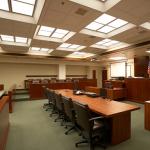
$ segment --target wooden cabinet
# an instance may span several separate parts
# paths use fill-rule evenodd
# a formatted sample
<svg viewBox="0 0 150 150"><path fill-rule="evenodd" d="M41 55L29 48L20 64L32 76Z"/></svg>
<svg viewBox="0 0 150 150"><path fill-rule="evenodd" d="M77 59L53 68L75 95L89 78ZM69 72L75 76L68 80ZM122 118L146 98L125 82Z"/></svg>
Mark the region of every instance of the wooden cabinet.
<svg viewBox="0 0 150 150"><path fill-rule="evenodd" d="M107 89L107 98L110 99L116 100L126 98L126 89L124 88L116 88L112 89Z"/></svg>
<svg viewBox="0 0 150 150"><path fill-rule="evenodd" d="M150 101L146 101L145 104L145 129L150 130Z"/></svg>

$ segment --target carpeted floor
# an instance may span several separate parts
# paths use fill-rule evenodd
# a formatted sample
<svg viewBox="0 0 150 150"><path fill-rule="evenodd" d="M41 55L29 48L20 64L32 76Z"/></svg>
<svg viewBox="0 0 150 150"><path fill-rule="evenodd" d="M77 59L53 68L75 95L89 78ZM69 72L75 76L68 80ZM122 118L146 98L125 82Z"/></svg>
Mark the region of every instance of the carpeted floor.
<svg viewBox="0 0 150 150"><path fill-rule="evenodd" d="M81 146L77 148L75 148L75 147L74 143L80 140L80 138L76 132L74 132L68 135L65 135L64 132L65 131L64 127L60 126L60 122L54 122L55 116L51 118L47 117L49 116L49 112L47 112L42 109L42 105L47 101L43 100L39 100L37 101L26 101L16 102L14 107L14 111L15 112L10 115L10 129L6 150L77 150L77 149L82 150L87 150L89 149L88 145ZM150 131L148 131L144 130L144 116L143 105L132 103L133 104L139 105L142 109L132 112L132 135L131 139L124 142L115 146L111 146L106 149L111 150L149 150L150 146ZM100 150L103 148L97 147L96 150Z"/></svg>

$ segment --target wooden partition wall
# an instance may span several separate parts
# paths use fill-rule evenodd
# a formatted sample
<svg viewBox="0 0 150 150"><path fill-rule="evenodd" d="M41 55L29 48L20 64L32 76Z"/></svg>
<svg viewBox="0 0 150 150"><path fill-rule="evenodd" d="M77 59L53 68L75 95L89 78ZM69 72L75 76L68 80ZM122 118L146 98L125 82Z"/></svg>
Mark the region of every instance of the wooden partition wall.
<svg viewBox="0 0 150 150"><path fill-rule="evenodd" d="M43 86L49 87L48 88L56 90L57 89L74 89L74 81L70 82L58 81L54 81L56 82L49 82L45 84L41 82L39 83L35 83L29 82L29 89L30 99L39 99L44 98L44 95ZM97 80L95 79L79 79L81 80L77 80L76 85L77 83L77 88L85 90L86 85L87 86L91 86L96 87L97 85Z"/></svg>

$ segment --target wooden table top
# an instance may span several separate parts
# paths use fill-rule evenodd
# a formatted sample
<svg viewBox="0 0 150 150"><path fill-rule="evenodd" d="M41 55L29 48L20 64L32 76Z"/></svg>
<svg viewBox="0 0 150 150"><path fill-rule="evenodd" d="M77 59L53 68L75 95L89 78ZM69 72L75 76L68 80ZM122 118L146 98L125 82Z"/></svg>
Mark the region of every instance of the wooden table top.
<svg viewBox="0 0 150 150"><path fill-rule="evenodd" d="M110 117L117 114L125 112L132 111L139 109L141 108L139 107L134 105L128 104L121 102L105 99L101 98L102 97L92 98L85 95L74 95L72 90L66 89L62 89L64 90L56 90L56 92L66 97L70 98L74 101L81 102L79 103L87 104L92 111L97 113L100 114L101 114L107 117Z"/></svg>

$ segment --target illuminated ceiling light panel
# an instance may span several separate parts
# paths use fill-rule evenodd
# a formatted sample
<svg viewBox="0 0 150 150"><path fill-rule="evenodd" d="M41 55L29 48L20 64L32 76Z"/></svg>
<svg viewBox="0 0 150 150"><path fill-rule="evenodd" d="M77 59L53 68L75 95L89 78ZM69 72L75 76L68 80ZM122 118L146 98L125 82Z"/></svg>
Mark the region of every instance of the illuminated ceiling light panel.
<svg viewBox="0 0 150 150"><path fill-rule="evenodd" d="M67 48L72 44L65 43L61 44L59 47L63 48Z"/></svg>
<svg viewBox="0 0 150 150"><path fill-rule="evenodd" d="M38 47L31 47L31 50L34 51L40 51L40 48Z"/></svg>
<svg viewBox="0 0 150 150"><path fill-rule="evenodd" d="M150 53L150 49L149 51L145 51L148 53Z"/></svg>
<svg viewBox="0 0 150 150"><path fill-rule="evenodd" d="M150 22L146 22L141 25L142 27L150 30Z"/></svg>
<svg viewBox="0 0 150 150"><path fill-rule="evenodd" d="M58 47L58 49L61 48L65 48L63 49L72 51L73 49L73 51L78 49L79 48L83 46L75 44L64 43L62 44Z"/></svg>
<svg viewBox="0 0 150 150"><path fill-rule="evenodd" d="M95 20L95 22L97 22L103 24L107 24L116 19L115 17L105 14L102 15Z"/></svg>
<svg viewBox="0 0 150 150"><path fill-rule="evenodd" d="M127 58L125 57L112 57L108 59L115 60L122 60Z"/></svg>
<svg viewBox="0 0 150 150"><path fill-rule="evenodd" d="M99 31L104 33L108 33L114 30L115 28L108 26L104 26L104 27L98 30Z"/></svg>
<svg viewBox="0 0 150 150"><path fill-rule="evenodd" d="M48 36L48 38L51 34L55 29L55 28L45 26L41 26L39 31L38 34L38 35L43 36Z"/></svg>
<svg viewBox="0 0 150 150"><path fill-rule="evenodd" d="M18 1L23 2L34 5L36 0L20 0Z"/></svg>
<svg viewBox="0 0 150 150"><path fill-rule="evenodd" d="M128 22L121 19L117 19L112 22L108 24L110 26L116 28L118 28L127 24Z"/></svg>
<svg viewBox="0 0 150 150"><path fill-rule="evenodd" d="M96 22L93 22L91 23L87 26L85 28L92 30L97 30L102 27L105 26L101 24Z"/></svg>
<svg viewBox="0 0 150 150"><path fill-rule="evenodd" d="M9 35L1 35L2 42L3 41L14 42L14 37Z"/></svg>
<svg viewBox="0 0 150 150"><path fill-rule="evenodd" d="M15 41L19 43L27 43L27 38L21 37L15 37Z"/></svg>
<svg viewBox="0 0 150 150"><path fill-rule="evenodd" d="M115 40L105 39L101 41L96 43L96 45L109 47L110 46L115 45L121 43L121 42Z"/></svg>
<svg viewBox="0 0 150 150"><path fill-rule="evenodd" d="M117 29L127 24L128 24L128 22L124 20L118 18L105 14L102 15L95 20L85 27L85 29L92 30L106 34L108 34L108 33Z"/></svg>
<svg viewBox="0 0 150 150"><path fill-rule="evenodd" d="M40 51L44 52L48 52L50 50L47 48L41 48Z"/></svg>
<svg viewBox="0 0 150 150"><path fill-rule="evenodd" d="M62 38L67 34L70 32L67 30L60 29L56 29L55 31L51 36L51 37L58 38Z"/></svg>
<svg viewBox="0 0 150 150"><path fill-rule="evenodd" d="M68 55L67 57L74 58L85 58L94 56L96 54L82 52L75 52L73 53Z"/></svg>
<svg viewBox="0 0 150 150"><path fill-rule="evenodd" d="M8 0L0 0L0 9L2 10L9 11L9 9Z"/></svg>
<svg viewBox="0 0 150 150"><path fill-rule="evenodd" d="M18 13L31 16L33 15L33 13L35 1L31 0L29 3L29 0L28 1L22 0L11 0L12 8L12 12ZM33 3L34 2L34 4L30 4Z"/></svg>

